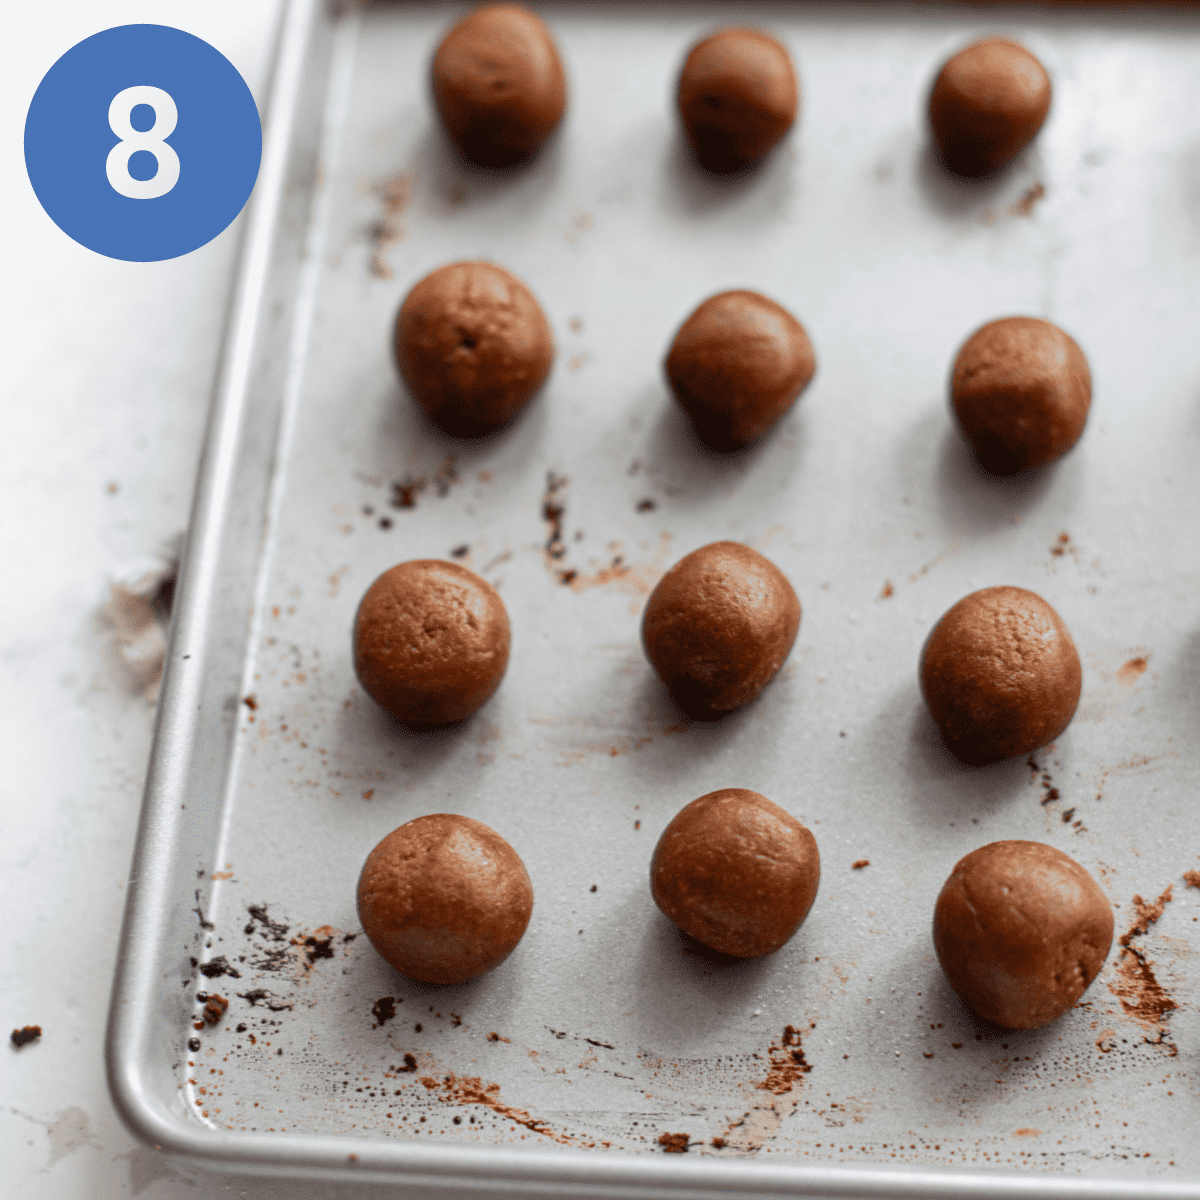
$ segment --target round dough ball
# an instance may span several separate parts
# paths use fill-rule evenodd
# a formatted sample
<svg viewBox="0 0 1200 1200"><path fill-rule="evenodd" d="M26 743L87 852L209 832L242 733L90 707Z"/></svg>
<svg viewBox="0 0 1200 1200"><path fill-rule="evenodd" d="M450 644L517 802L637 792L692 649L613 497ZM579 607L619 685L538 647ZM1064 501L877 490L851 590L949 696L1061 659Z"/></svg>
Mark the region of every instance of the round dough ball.
<svg viewBox="0 0 1200 1200"><path fill-rule="evenodd" d="M368 855L358 882L357 907L362 928L378 953L395 969L410 978L434 984L461 984L495 968L513 951L526 930L533 908L533 888L523 863L510 844L491 828L473 819L453 814L432 814L412 820L387 835Z"/></svg>
<svg viewBox="0 0 1200 1200"><path fill-rule="evenodd" d="M482 578L456 563L436 560L414 560L394 566L375 580L363 597L355 619L353 637L354 664L359 681L372 698L395 717L417 728L434 728L463 721L477 711L498 688L507 667L510 644L510 625L505 607L497 591Z"/></svg>
<svg viewBox="0 0 1200 1200"><path fill-rule="evenodd" d="M788 581L775 565L752 549L734 542L717 542L704 546L683 558L663 576L649 598L642 619L642 641L647 658L680 707L695 719L716 719L754 699L776 675L790 651L799 627L802 606Z"/></svg>
<svg viewBox="0 0 1200 1200"><path fill-rule="evenodd" d="M785 811L755 791L731 787L706 794L684 807L665 829L655 849L650 871L652 896L661 911L685 933L718 952L750 959L775 952L790 939L808 912L816 896L820 874L819 852L813 834Z"/></svg>
<svg viewBox="0 0 1200 1200"><path fill-rule="evenodd" d="M1068 452L1082 435L1090 409L1091 377L1087 359L1073 339L1051 322L1027 317L1010 317L985 324L968 339L957 356L951 379L951 403L961 428L982 468L996 475L1007 475L1045 465Z"/></svg>
<svg viewBox="0 0 1200 1200"><path fill-rule="evenodd" d="M803 326L782 306L756 292L740 290L718 294L703 302L688 318L676 334L664 366L672 391L703 442L716 451L740 450L764 433L789 410L816 372L814 349Z"/></svg>
<svg viewBox="0 0 1200 1200"><path fill-rule="evenodd" d="M1049 77L1039 61L1019 44L1003 38L988 38L967 47L945 62L935 82L930 99L929 114L934 137L945 165L956 174L973 177L988 174L1012 161L1037 135L1049 111L1052 91Z"/></svg>
<svg viewBox="0 0 1200 1200"><path fill-rule="evenodd" d="M1008 585L975 591L958 602L936 623L921 652L920 673L921 690L946 747L966 765L980 766L1029 753L1053 741L1068 727L1079 701L1082 679L1080 660L1070 634L1055 610L1035 593Z"/></svg>
<svg viewBox="0 0 1200 1200"><path fill-rule="evenodd" d="M685 131L698 161L709 171L723 174L745 169L766 155L795 122L799 103L799 87L789 54L781 43L762 31L745 28L725 28L694 45L683 65L678 90L678 103Z"/></svg>
<svg viewBox="0 0 1200 1200"><path fill-rule="evenodd" d="M951 985L965 1005L985 1020L1013 1029L1034 1029L1048 1024L1073 1006L1102 968L1113 937L1113 916L1110 904L1098 884L1084 868L1056 848L1039 842L1013 840L990 843L970 853L957 863L938 897L933 918L933 940L938 959Z"/></svg>
<svg viewBox="0 0 1200 1200"><path fill-rule="evenodd" d="M536 14L518 5L496 4L480 7L458 22L440 43L432 62L432 84L435 101L448 135L465 158L479 166L501 169L531 158L560 123L567 104L566 80L559 54L548 27Z"/></svg>
<svg viewBox="0 0 1200 1200"><path fill-rule="evenodd" d="M459 262L439 268L416 284L405 298L397 318L394 343L398 367L405 384L430 420L451 436L467 438L487 435L512 421L539 390L550 372L554 351L550 326L535 297L519 279L499 266L485 262Z"/></svg>

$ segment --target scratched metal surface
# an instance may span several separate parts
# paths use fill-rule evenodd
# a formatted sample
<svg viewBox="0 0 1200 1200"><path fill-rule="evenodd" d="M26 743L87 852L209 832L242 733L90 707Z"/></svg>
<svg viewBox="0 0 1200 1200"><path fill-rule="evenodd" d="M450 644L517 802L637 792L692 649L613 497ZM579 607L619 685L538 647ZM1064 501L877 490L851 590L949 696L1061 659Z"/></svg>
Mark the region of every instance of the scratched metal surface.
<svg viewBox="0 0 1200 1200"><path fill-rule="evenodd" d="M231 1002L175 1073L192 1118L213 1130L508 1147L551 1153L663 1155L662 1134L685 1134L690 1156L810 1165L995 1169L996 1177L1197 1184L1200 1104L1200 894L1182 876L1200 867L1200 569L1193 523L1200 508L1200 341L1195 332L1200 273L1200 27L1190 14L923 7L746 6L738 17L777 30L793 53L805 97L797 130L758 173L722 182L700 176L684 154L669 94L684 49L727 11L711 6L545 6L570 74L571 108L560 136L529 168L501 178L468 170L447 150L426 98L426 62L456 8L411 3L354 10L339 19L305 269L292 320L298 367L276 444L256 451L270 490L233 753L223 785L223 833L204 874L202 956L222 955L236 975L174 976ZM981 1031L944 985L928 936L933 899L958 856L990 840L1047 840L1092 870L1114 903L1119 935L1137 921L1133 898L1174 893L1123 961L1117 946L1082 1004L1044 1031ZM500 970L461 989L423 989L392 974L358 932L353 893L362 858L395 825L437 810L468 814L500 830L527 863L537 903L525 940ZM1033 588L1064 616L1084 659L1084 699L1066 736L1034 761L965 770L942 751L916 691L916 656L932 621L967 591L1002 582ZM824 862L819 898L797 936L772 958L731 967L689 949L649 900L646 868L659 831L685 802L723 785L756 788L814 829ZM480 444L451 443L423 422L399 385L389 353L390 323L408 287L439 263L489 257L525 278L551 318L558 358L546 391L512 429ZM351 671L348 630L361 592L398 560L455 555L499 587L514 625L511 665L499 694L464 728L434 736L405 734L366 699ZM685 553L716 538L743 540L774 560L794 583L805 612L790 663L758 703L716 725L688 724L651 675L638 646L639 611L658 574ZM944 385L956 347L982 321L1011 312L1045 316L1070 330L1089 356L1096 385L1089 429L1069 458L1034 477L998 483L977 471L948 420ZM744 455L718 458L698 448L665 392L659 363L678 323L707 294L740 285L774 296L806 323L820 361L815 381L780 428ZM931 159L920 110L935 67L962 42L995 29L1021 38L1051 70L1054 111L1036 146L998 181L951 181Z"/></svg>

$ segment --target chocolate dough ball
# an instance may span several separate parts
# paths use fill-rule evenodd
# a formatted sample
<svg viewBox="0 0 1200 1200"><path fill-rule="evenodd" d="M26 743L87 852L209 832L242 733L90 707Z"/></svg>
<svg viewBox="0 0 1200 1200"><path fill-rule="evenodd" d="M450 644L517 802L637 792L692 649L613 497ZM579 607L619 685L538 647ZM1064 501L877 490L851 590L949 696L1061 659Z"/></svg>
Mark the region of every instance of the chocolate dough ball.
<svg viewBox="0 0 1200 1200"><path fill-rule="evenodd" d="M1090 408L1091 380L1088 362L1077 344L1062 330L1047 321L1025 317L1010 317L985 324L967 340L956 359L951 380L951 400L956 417L981 466L992 474L1007 475L1045 465L1068 452L1082 435Z"/></svg>
<svg viewBox="0 0 1200 1200"><path fill-rule="evenodd" d="M400 720L418 728L434 728L463 721L479 709L498 688L509 660L510 626L504 603L493 587L473 572L453 562L415 559L393 567L376 579L362 598L355 620L353 636L354 665L359 681L375 701Z"/></svg>
<svg viewBox="0 0 1200 1200"><path fill-rule="evenodd" d="M479 7L452 28L437 49L432 63L432 83L435 102L450 138L465 158L480 166L499 168L511 166L532 156L558 126L565 111L567 99L563 67L549 29L537 15L518 5L496 4Z"/></svg>
<svg viewBox="0 0 1200 1200"><path fill-rule="evenodd" d="M1071 722L1081 693L1081 664L1070 634L1055 610L1038 595L1018 587L1002 586L975 591L958 602L935 625L922 649L919 684L946 747L965 764L979 766L1030 753L1056 739Z"/></svg>
<svg viewBox="0 0 1200 1200"><path fill-rule="evenodd" d="M643 615L642 640L647 658L680 707L695 719L716 719L752 700L775 676L790 651L799 627L801 606L789 582L773 563L752 549L734 542L717 542L705 546L684 557L665 574L650 596Z"/></svg>
<svg viewBox="0 0 1200 1200"><path fill-rule="evenodd" d="M657 905L682 931L714 950L746 959L775 952L790 939L810 909L817 892L820 873L819 853L813 834L781 808L753 790L730 788L708 793L685 806L664 830L655 850L650 869L652 895Z"/></svg>
<svg viewBox="0 0 1200 1200"><path fill-rule="evenodd" d="M980 176L995 171L1015 158L1037 135L1050 109L1052 83L1039 61L1019 44L1002 38L988 38L967 47L945 62L935 82L929 107L931 125L942 160L951 171L964 176Z"/></svg>
<svg viewBox="0 0 1200 1200"><path fill-rule="evenodd" d="M499 266L485 262L460 262L441 267L417 283L405 298L397 317L394 346L400 374L416 401L434 423L451 436L468 438L490 434L513 420L542 386L550 371L554 352L550 326L534 295L519 279Z"/></svg>
<svg viewBox="0 0 1200 1200"><path fill-rule="evenodd" d="M776 39L761 31L742 27L717 31L694 46L685 61L679 83L678 102L685 130L695 155L703 167L715 173L730 173L746 168L765 156L795 122L799 101L799 87L788 52Z"/></svg>
<svg viewBox="0 0 1200 1200"><path fill-rule="evenodd" d="M938 959L951 985L965 1005L985 1019L1012 1029L1035 1029L1050 1023L1075 1004L1102 967L1114 936L1112 908L1100 887L1086 870L1057 848L1038 842L1013 840L990 843L970 853L957 863L938 897L933 918L933 940Z"/></svg>
<svg viewBox="0 0 1200 1200"><path fill-rule="evenodd" d="M753 291L729 291L707 299L690 315L676 335L665 363L667 378L680 405L690 419L699 437L712 449L724 451L741 449L768 430L787 412L810 381L816 369L814 351L804 328L784 307Z"/></svg>
<svg viewBox="0 0 1200 1200"><path fill-rule="evenodd" d="M476 820L453 814L434 814L413 819L386 836L368 856L358 882L357 907L362 928L376 950L394 969L411 978L433 984L460 984L495 968L512 952L525 932L533 909L533 889L524 865L512 846L494 830Z"/></svg>

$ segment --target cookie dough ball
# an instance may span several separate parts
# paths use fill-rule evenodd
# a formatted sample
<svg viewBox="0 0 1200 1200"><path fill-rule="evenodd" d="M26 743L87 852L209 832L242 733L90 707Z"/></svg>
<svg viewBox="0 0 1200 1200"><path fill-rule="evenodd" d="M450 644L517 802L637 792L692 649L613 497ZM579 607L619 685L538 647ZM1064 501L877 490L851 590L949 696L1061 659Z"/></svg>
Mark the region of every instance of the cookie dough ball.
<svg viewBox="0 0 1200 1200"><path fill-rule="evenodd" d="M490 434L513 420L537 393L550 372L554 351L550 326L535 297L519 279L499 266L485 262L460 262L441 267L417 283L405 298L397 317L394 345L399 372L416 401L432 421L450 436L469 438Z"/></svg>
<svg viewBox="0 0 1200 1200"><path fill-rule="evenodd" d="M703 442L715 451L740 450L772 427L791 407L814 375L816 364L813 347L803 326L783 307L758 293L738 290L721 293L703 302L688 318L677 333L664 366L673 393Z"/></svg>
<svg viewBox="0 0 1200 1200"><path fill-rule="evenodd" d="M1111 906L1098 884L1082 866L1056 848L1039 842L1012 840L991 843L968 854L957 863L937 899L933 922L933 940L938 959L951 985L965 1005L982 1018L1014 1030L1044 1027L1074 1005L1102 968L1114 936Z"/></svg>
<svg viewBox="0 0 1200 1200"><path fill-rule="evenodd" d="M820 873L819 851L813 834L788 813L758 793L747 789L729 788L706 794L684 807L664 830L651 862L651 891L656 904L682 931L716 951L746 959L774 953L790 939L807 914L816 895Z"/></svg>
<svg viewBox="0 0 1200 1200"><path fill-rule="evenodd" d="M752 700L776 675L791 649L799 627L802 608L790 584L775 565L754 550L734 542L718 542L704 546L679 561L662 578L650 596L643 615L642 640L648 660L679 706L694 719L716 719Z"/></svg>
<svg viewBox="0 0 1200 1200"><path fill-rule="evenodd" d="M507 668L511 629L504 603L494 588L473 572L453 562L415 559L393 567L375 580L363 597L355 619L353 635L354 664L359 681L373 699L396 718L416 728L434 728L463 721L477 711L497 689Z"/></svg>
<svg viewBox="0 0 1200 1200"><path fill-rule="evenodd" d="M678 103L685 131L698 161L709 171L723 174L745 169L766 155L794 123L799 103L799 87L788 51L776 39L761 31L742 27L717 31L694 46L685 61L679 82Z"/></svg>
<svg viewBox="0 0 1200 1200"><path fill-rule="evenodd" d="M1050 109L1052 84L1040 62L1019 44L1002 38L988 38L966 48L945 62L935 82L928 108L932 129L942 160L951 171L962 176L982 176L1000 168L1016 157L1037 135Z"/></svg>
<svg viewBox="0 0 1200 1200"><path fill-rule="evenodd" d="M951 379L951 402L958 421L981 466L995 475L1007 475L1045 465L1067 453L1082 435L1090 409L1091 377L1087 359L1072 338L1051 322L1027 317L1011 317L987 323L970 337L957 356Z"/></svg>
<svg viewBox="0 0 1200 1200"><path fill-rule="evenodd" d="M958 602L936 624L922 649L919 684L946 747L965 764L979 766L1030 753L1054 740L1068 727L1079 701L1082 680L1080 660L1070 634L1055 610L1035 593L1007 585L975 591Z"/></svg>
<svg viewBox="0 0 1200 1200"><path fill-rule="evenodd" d="M357 905L361 926L377 952L396 970L410 978L433 984L461 984L495 968L513 951L526 930L533 908L533 887L520 857L503 837L479 821L452 814L433 814L410 821L386 836L368 856L358 882Z"/></svg>
<svg viewBox="0 0 1200 1200"><path fill-rule="evenodd" d="M549 29L537 15L518 5L496 4L479 7L454 26L439 45L432 63L432 85L436 104L450 138L464 157L479 166L498 168L509 167L532 156L557 127L566 109L567 95L563 67Z"/></svg>

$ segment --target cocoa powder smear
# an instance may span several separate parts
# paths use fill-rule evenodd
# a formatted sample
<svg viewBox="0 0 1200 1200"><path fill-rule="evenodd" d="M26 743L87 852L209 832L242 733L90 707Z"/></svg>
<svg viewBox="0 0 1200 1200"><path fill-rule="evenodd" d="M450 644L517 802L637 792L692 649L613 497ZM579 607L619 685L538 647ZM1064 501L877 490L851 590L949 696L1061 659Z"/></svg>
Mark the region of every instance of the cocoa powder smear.
<svg viewBox="0 0 1200 1200"><path fill-rule="evenodd" d="M572 1140L569 1136L555 1132L546 1122L533 1117L526 1111L503 1103L500 1099L500 1085L495 1083L485 1083L480 1077L459 1077L450 1072L440 1081L430 1076L422 1076L419 1081L432 1092L440 1092L439 1098L445 1102L463 1105L475 1104L487 1107L499 1115L561 1144L571 1144Z"/></svg>
<svg viewBox="0 0 1200 1200"><path fill-rule="evenodd" d="M1165 1020L1168 1014L1179 1007L1158 982L1153 970L1153 964L1143 949L1133 944L1133 940L1146 934L1151 926L1162 916L1166 904L1172 900L1173 885L1169 885L1153 904L1145 902L1139 894L1133 897L1136 919L1127 932L1119 938L1121 952L1116 965L1117 982L1109 984L1109 989L1119 1000L1125 1014L1158 1030L1160 1042L1166 1029Z"/></svg>
<svg viewBox="0 0 1200 1200"><path fill-rule="evenodd" d="M768 1051L770 1066L766 1079L755 1084L757 1088L779 1095L792 1091L793 1085L799 1082L802 1075L811 1071L811 1065L806 1062L801 1043L801 1032L790 1024L785 1026L779 1045L772 1044Z"/></svg>

